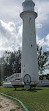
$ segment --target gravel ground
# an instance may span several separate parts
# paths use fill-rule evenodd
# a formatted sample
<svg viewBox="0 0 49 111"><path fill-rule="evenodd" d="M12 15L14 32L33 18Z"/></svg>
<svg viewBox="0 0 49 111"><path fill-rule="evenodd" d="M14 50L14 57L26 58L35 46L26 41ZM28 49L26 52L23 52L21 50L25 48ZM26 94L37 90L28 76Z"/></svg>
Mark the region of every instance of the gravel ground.
<svg viewBox="0 0 49 111"><path fill-rule="evenodd" d="M11 100L5 97L0 95L0 111L25 111L21 108Z"/></svg>

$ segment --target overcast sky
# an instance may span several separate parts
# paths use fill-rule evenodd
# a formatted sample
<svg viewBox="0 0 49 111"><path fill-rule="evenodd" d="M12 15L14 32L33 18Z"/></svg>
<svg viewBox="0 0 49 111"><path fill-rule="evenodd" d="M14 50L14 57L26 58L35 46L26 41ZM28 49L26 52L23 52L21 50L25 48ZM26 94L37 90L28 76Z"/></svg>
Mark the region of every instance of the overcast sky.
<svg viewBox="0 0 49 111"><path fill-rule="evenodd" d="M18 48L22 46L22 21L20 17L20 13L22 10L22 3L24 0L19 1L21 0L0 0L0 55L6 50L11 51L18 50ZM35 10L37 11L38 15L37 19L36 20L36 35L37 43L41 46L42 46L44 51L49 50L49 0L34 0L35 6Z"/></svg>

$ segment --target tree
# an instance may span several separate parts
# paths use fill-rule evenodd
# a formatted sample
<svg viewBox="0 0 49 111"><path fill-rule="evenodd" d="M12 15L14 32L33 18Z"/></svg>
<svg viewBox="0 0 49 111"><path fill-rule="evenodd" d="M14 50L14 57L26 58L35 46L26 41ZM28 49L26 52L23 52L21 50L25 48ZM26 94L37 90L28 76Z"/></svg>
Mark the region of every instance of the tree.
<svg viewBox="0 0 49 111"><path fill-rule="evenodd" d="M4 79L9 76L15 73L20 73L21 71L21 50L19 49L18 51L12 52L5 51L3 57L0 58L0 78L1 80Z"/></svg>
<svg viewBox="0 0 49 111"><path fill-rule="evenodd" d="M21 73L21 50L20 49L17 51L12 52L6 51L5 50L3 57L0 58L0 80L3 79L4 79L9 76L15 73ZM47 61L48 55L47 57L47 52L42 52L42 46L40 49L39 46L37 46L37 52L38 64L38 68L41 74L42 74L42 73L45 68L45 66L44 66Z"/></svg>
<svg viewBox="0 0 49 111"><path fill-rule="evenodd" d="M16 73L20 73L21 71L21 50L17 50L19 51L13 53L12 51L11 56L9 61L11 61L9 63L11 67L11 72Z"/></svg>
<svg viewBox="0 0 49 111"><path fill-rule="evenodd" d="M42 52L42 47L39 48L39 46L37 46L37 50L38 60L38 68L40 72L41 75L44 69L45 69L44 65L47 61L48 60L47 57L48 59L47 52Z"/></svg>

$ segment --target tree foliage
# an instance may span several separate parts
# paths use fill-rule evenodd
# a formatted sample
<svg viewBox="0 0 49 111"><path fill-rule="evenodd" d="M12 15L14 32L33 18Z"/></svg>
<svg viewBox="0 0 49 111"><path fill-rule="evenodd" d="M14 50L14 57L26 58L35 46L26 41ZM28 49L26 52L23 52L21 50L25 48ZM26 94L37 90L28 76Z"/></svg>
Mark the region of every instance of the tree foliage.
<svg viewBox="0 0 49 111"><path fill-rule="evenodd" d="M43 73L41 72L45 69L44 64L47 62L48 58L47 60L48 57L47 52L43 52L42 49L42 47L39 48L39 46L37 46L37 50L38 60L38 68L41 74Z"/></svg>
<svg viewBox="0 0 49 111"><path fill-rule="evenodd" d="M21 50L19 49L18 51L12 52L5 51L3 57L0 58L0 80L4 79L9 76L15 73L20 73L21 71ZM38 68L41 74L42 74L42 72L44 69L45 68L44 65L47 61L47 52L42 52L42 46L40 49L39 46L37 46L37 52L38 64Z"/></svg>
<svg viewBox="0 0 49 111"><path fill-rule="evenodd" d="M21 71L21 50L19 48L19 50L15 52L11 52L5 51L5 52L2 58L0 58L0 79L4 79L9 76L13 74L14 73L20 73Z"/></svg>

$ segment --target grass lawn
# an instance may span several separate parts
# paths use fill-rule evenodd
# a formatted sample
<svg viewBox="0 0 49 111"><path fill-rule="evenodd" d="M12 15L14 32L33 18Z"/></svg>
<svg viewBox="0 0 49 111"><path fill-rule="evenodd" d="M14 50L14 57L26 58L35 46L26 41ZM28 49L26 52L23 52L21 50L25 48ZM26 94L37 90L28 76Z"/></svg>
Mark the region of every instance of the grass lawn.
<svg viewBox="0 0 49 111"><path fill-rule="evenodd" d="M17 91L19 90L15 91L14 90L13 88L5 88L1 86L0 87L0 92L4 93L17 98L23 102L26 107L29 111L49 111L49 87L36 87L36 90L26 91L22 90L24 91Z"/></svg>

